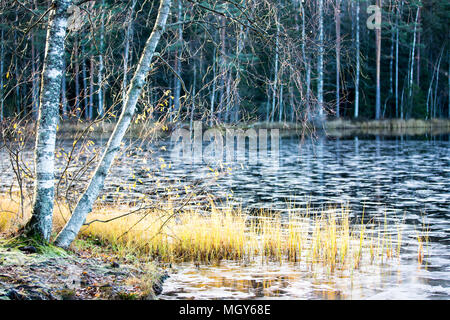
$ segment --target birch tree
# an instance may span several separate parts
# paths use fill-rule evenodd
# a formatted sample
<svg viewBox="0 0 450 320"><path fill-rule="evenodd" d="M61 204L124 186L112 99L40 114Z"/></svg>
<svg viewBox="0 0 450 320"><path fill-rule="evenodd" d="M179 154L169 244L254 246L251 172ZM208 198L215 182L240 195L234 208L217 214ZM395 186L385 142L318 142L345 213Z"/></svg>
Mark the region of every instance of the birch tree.
<svg viewBox="0 0 450 320"><path fill-rule="evenodd" d="M92 210L93 205L103 187L107 175L118 151L123 138L131 122L133 116L136 110L136 106L146 81L146 78L150 70L152 60L156 50L157 45L164 30L170 10L171 0L161 0L156 20L152 31L146 43L129 88L126 98L125 105L115 128L108 142L105 150L87 188L79 200L69 220L57 237L55 241L56 245L63 248L67 248L75 238L86 219L87 216Z"/></svg>
<svg viewBox="0 0 450 320"><path fill-rule="evenodd" d="M339 118L340 116L340 50L341 44L340 31L341 27L340 14L340 0L336 0L335 16L336 24L335 22L336 32L336 117Z"/></svg>
<svg viewBox="0 0 450 320"><path fill-rule="evenodd" d="M104 30L105 8L105 0L102 0L101 5L101 16L100 39L100 46L99 51L100 49L99 60L98 83L99 88L98 91L98 114L101 118L103 116L104 108L103 103L104 105L103 98L103 72L104 66L103 62L104 40Z"/></svg>
<svg viewBox="0 0 450 320"><path fill-rule="evenodd" d="M25 227L25 233L29 236L35 237L45 242L49 241L52 229L52 225L54 194L54 170L56 131L59 113L59 103L61 94L61 82L63 74L64 42L67 25L67 10L73 1L67 0L57 0L53 2L48 22L46 42L41 84L41 90L39 108L35 150L35 172L34 193L32 207L32 217Z"/></svg>
<svg viewBox="0 0 450 320"><path fill-rule="evenodd" d="M381 53L381 25L377 27L376 27L375 31L376 35L376 94L375 119L380 119L381 111L381 90L380 75ZM377 5L381 10L382 6L382 0L378 0L376 2Z"/></svg>
<svg viewBox="0 0 450 320"><path fill-rule="evenodd" d="M324 102L323 98L324 76L323 72L324 50L324 28L323 5L323 0L318 0L319 28L319 49L317 65L318 79L317 89L318 109L317 113L320 119L323 118L323 102Z"/></svg>
<svg viewBox="0 0 450 320"><path fill-rule="evenodd" d="M123 72L122 95L122 103L125 108L125 104L128 82L128 70L130 51L130 44L133 31L133 19L134 9L136 4L136 0L133 0L127 17L127 28L125 36L125 43L123 63Z"/></svg>
<svg viewBox="0 0 450 320"><path fill-rule="evenodd" d="M355 87L355 99L354 118L358 118L359 114L359 93L360 71L360 4L359 0L356 0L356 66Z"/></svg>

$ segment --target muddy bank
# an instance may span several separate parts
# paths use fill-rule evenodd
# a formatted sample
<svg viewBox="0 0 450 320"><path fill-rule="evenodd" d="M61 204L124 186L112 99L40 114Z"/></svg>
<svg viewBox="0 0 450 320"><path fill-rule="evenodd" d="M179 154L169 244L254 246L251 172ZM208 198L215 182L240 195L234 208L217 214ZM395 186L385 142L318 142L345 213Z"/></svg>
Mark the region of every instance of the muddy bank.
<svg viewBox="0 0 450 320"><path fill-rule="evenodd" d="M34 247L19 246L13 247L0 243L0 300L90 300L94 299L109 300L141 300L154 299L161 293L163 281L168 277L168 273L152 264L134 264L116 260L114 256L103 254L95 256L89 252L81 249L73 252L54 252L38 253Z"/></svg>

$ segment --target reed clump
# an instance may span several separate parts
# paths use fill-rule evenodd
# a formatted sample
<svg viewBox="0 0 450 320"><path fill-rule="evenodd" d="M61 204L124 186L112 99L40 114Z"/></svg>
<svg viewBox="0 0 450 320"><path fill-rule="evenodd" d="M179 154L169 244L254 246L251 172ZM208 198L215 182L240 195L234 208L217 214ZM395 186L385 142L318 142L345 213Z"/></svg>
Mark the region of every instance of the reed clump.
<svg viewBox="0 0 450 320"><path fill-rule="evenodd" d="M297 263L312 267L320 265L332 270L356 269L365 264L376 264L400 257L402 236L400 228L388 223L386 219L381 223L354 221L350 218L350 211L347 207L316 210L308 208L284 215L262 210L250 216L240 209L236 208L219 209L212 205L211 211L203 214L194 209L177 212L172 208L154 209L127 215L125 209L104 207L95 209L89 216L79 236L99 244L110 246L118 255L150 258L166 262L190 261L207 263L226 259L244 261L257 260ZM55 232L59 231L69 214L69 208L59 205L54 219ZM11 223L0 207L0 228L7 225L11 228ZM419 241L418 258L419 263L423 260L423 241ZM10 203L9 212L15 212ZM5 204L6 200L2 198L1 203Z"/></svg>

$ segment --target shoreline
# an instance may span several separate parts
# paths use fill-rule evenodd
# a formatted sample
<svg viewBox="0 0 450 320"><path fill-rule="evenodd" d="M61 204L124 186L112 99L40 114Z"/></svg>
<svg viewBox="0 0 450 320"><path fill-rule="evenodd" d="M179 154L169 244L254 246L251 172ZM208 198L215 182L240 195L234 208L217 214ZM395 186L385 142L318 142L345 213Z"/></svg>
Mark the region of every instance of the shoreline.
<svg viewBox="0 0 450 320"><path fill-rule="evenodd" d="M163 282L169 275L158 266L153 263L146 263L138 261L130 261L117 255L105 246L96 245L91 241L84 239L78 239L72 250L66 251L51 246L43 249L38 246L28 245L9 239L0 238L0 300L155 300L162 291Z"/></svg>

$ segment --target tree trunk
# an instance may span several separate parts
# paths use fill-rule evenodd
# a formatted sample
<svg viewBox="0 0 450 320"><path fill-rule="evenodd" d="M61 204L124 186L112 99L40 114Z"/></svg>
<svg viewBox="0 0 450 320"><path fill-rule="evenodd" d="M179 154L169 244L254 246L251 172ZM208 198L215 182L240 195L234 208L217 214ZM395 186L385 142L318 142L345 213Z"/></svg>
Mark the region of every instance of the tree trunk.
<svg viewBox="0 0 450 320"><path fill-rule="evenodd" d="M359 114L359 94L360 72L360 5L359 0L356 0L356 69L355 90L355 101L354 118L358 118Z"/></svg>
<svg viewBox="0 0 450 320"><path fill-rule="evenodd" d="M303 4L300 0L300 10L302 18L302 32L301 30L302 38L302 55L306 72L306 103L308 106L310 102L311 88L311 64L309 60L306 55L306 49L305 51L306 44L306 40L305 19L305 13L303 5Z"/></svg>
<svg viewBox="0 0 450 320"><path fill-rule="evenodd" d="M181 21L182 19L182 0L178 0L177 16L178 28L177 32L178 40L177 38L178 47L175 58L175 70L178 75L181 75L181 60L182 56L183 36L183 29ZM174 108L175 114L178 114L180 107L181 87L181 83L179 77L175 76L175 83L174 104Z"/></svg>
<svg viewBox="0 0 450 320"><path fill-rule="evenodd" d="M39 238L43 241L48 242L50 238L52 228L52 224L54 195L54 158L56 135L56 130L59 114L58 110L63 72L64 42L67 24L67 9L70 5L72 1L68 0L55 0L53 8L50 13L47 31L47 36L42 74L37 133L36 135L35 158L35 176L34 195L32 207L32 216L25 228L26 235Z"/></svg>
<svg viewBox="0 0 450 320"><path fill-rule="evenodd" d="M276 23L276 34L275 55L274 76L274 77L272 89L272 110L270 115L270 119L272 123L274 121L276 105L276 101L278 84L278 76L279 44L279 23L277 18Z"/></svg>
<svg viewBox="0 0 450 320"><path fill-rule="evenodd" d="M100 49L99 60L98 83L99 88L98 89L98 115L99 117L103 117L104 110L103 93L103 72L104 66L103 62L104 40L104 27L105 5L105 0L102 0L101 7L101 17L100 40L100 46L99 51Z"/></svg>
<svg viewBox="0 0 450 320"><path fill-rule="evenodd" d="M396 64L395 70L396 68L395 77L395 113L397 119L399 116L399 101L398 97L399 85L399 18L401 14L401 9L403 5L403 1L401 1L401 4L399 8L397 8L396 15L396 49L395 66Z"/></svg>
<svg viewBox="0 0 450 320"><path fill-rule="evenodd" d="M89 105L90 105L88 96L87 75L87 68L85 58L85 48L83 43L82 42L81 49L82 68L83 86L83 91L84 111L85 119L89 119Z"/></svg>
<svg viewBox="0 0 450 320"><path fill-rule="evenodd" d="M336 0L335 18L336 20L336 117L339 118L340 116L340 41L341 43L340 34L340 0Z"/></svg>
<svg viewBox="0 0 450 320"><path fill-rule="evenodd" d="M74 54L73 52L75 62L74 63L74 70L75 76L74 74L75 88L75 99L74 110L77 118L79 119L80 117L80 88L79 79L80 75L78 74L80 73L79 58L78 49L79 45L78 38L79 37L75 36L74 47Z"/></svg>
<svg viewBox="0 0 450 320"><path fill-rule="evenodd" d="M21 79L22 79L20 67L19 58L17 54L15 54L15 65L16 87L16 112L18 117L20 116L21 108ZM18 38L16 28L14 31L14 45L18 50ZM16 8L15 13L15 25L18 26L18 11Z"/></svg>
<svg viewBox="0 0 450 320"><path fill-rule="evenodd" d="M39 63L36 53L35 43L33 34L31 34L31 49L32 59L31 63L32 67L32 75L31 79L32 83L32 115L33 119L38 119L39 101L39 79L38 75Z"/></svg>
<svg viewBox="0 0 450 320"><path fill-rule="evenodd" d="M318 6L319 12L319 49L317 66L318 78L317 94L318 104L318 109L317 113L319 117L319 120L322 120L323 116L324 101L323 97L324 77L323 71L324 49L324 33L323 2L324 0L319 0Z"/></svg>
<svg viewBox="0 0 450 320"><path fill-rule="evenodd" d="M94 63L94 59L92 56L90 59L90 76L89 95L89 102L88 115L87 119L90 120L94 119L93 118L93 114L94 96L94 76L95 72Z"/></svg>
<svg viewBox="0 0 450 320"><path fill-rule="evenodd" d="M377 120L380 119L381 111L381 90L380 75L381 43L381 26L377 27L376 27L375 31L376 35L376 96L375 117ZM377 0L376 3L379 8L382 8L382 0Z"/></svg>
<svg viewBox="0 0 450 320"><path fill-rule="evenodd" d="M193 85L192 86L191 93L192 99L191 103L190 118L189 131L192 132L194 115L195 109L195 104L196 86L197 69L194 61Z"/></svg>
<svg viewBox="0 0 450 320"><path fill-rule="evenodd" d="M150 69L150 65L160 38L164 30L169 13L171 0L161 0L157 18L151 34L147 41L128 91L125 105L117 124L111 136L101 159L91 179L88 187L81 197L76 206L70 219L55 240L55 244L63 248L67 248L75 238L86 219L87 215L92 211L93 204L98 197L103 187L105 179L116 155L120 149L120 145L135 112L137 102L144 86L146 77Z"/></svg>
<svg viewBox="0 0 450 320"><path fill-rule="evenodd" d="M123 63L123 72L122 95L122 102L123 108L125 107L125 103L128 83L128 69L130 50L130 44L131 38L133 31L133 19L134 9L136 4L136 0L133 0L130 8L127 20L127 25L128 23L127 30L125 36L124 60Z"/></svg>
<svg viewBox="0 0 450 320"><path fill-rule="evenodd" d="M212 69L213 67L213 73L212 86L210 98L210 125L212 128L214 117L214 109L215 99L216 83L217 79L216 78L216 57L217 51L216 47L214 47L213 56L213 64Z"/></svg>
<svg viewBox="0 0 450 320"><path fill-rule="evenodd" d="M414 69L415 53L416 42L417 28L418 20L420 12L420 7L417 8L413 37L413 42L411 58L410 72L409 81L409 101L412 105L413 102L412 100L413 74Z"/></svg>
<svg viewBox="0 0 450 320"><path fill-rule="evenodd" d="M61 83L61 105L62 117L65 121L66 120L68 116L67 108L67 104L66 85L66 67L65 58L63 54L63 71Z"/></svg>

